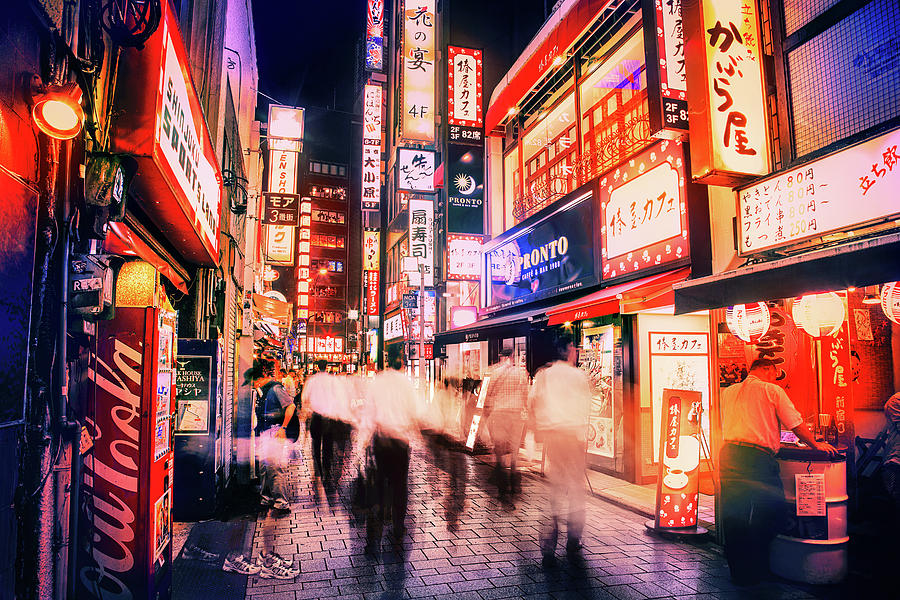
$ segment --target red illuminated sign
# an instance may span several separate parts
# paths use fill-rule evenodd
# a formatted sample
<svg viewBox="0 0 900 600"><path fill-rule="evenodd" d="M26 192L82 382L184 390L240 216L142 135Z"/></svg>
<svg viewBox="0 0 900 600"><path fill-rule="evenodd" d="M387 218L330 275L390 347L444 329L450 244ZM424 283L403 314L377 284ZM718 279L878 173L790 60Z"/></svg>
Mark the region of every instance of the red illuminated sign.
<svg viewBox="0 0 900 600"><path fill-rule="evenodd" d="M677 140L660 142L607 174L600 180L601 248L602 280L606 281L632 277L649 269L657 270L665 265L688 263L690 251L688 232L687 197L684 152L682 141Z"/></svg>
<svg viewBox="0 0 900 600"><path fill-rule="evenodd" d="M369 316L378 316L379 312L379 271L375 270L365 270L366 288L366 314Z"/></svg>
<svg viewBox="0 0 900 600"><path fill-rule="evenodd" d="M702 404L702 394L695 391L664 389L662 402L660 451L655 522L656 529L680 529L697 527L698 514L700 446L699 426Z"/></svg>
<svg viewBox="0 0 900 600"><path fill-rule="evenodd" d="M482 109L482 51L477 49L448 46L448 90L449 124L473 127L479 127L483 126Z"/></svg>

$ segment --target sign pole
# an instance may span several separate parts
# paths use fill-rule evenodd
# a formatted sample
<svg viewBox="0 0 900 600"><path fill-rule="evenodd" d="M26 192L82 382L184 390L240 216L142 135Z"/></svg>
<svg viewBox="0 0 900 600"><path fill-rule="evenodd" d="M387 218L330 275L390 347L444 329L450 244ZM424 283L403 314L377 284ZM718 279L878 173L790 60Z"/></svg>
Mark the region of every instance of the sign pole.
<svg viewBox="0 0 900 600"><path fill-rule="evenodd" d="M418 268L420 276L419 281L419 338L418 349L419 369L420 393L424 393L425 385L424 360L425 354L424 350L425 326L425 268L427 266L423 263L419 263Z"/></svg>

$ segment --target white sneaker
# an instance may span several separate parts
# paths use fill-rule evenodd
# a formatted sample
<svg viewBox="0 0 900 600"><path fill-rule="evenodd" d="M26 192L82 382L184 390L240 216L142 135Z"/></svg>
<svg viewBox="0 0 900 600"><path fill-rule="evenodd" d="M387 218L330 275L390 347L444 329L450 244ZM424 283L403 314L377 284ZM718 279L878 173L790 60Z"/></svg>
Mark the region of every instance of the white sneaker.
<svg viewBox="0 0 900 600"><path fill-rule="evenodd" d="M239 555L233 558L226 558L226 559L223 565L223 570L229 572L234 572L246 575L253 575L259 573L263 569L260 565L252 563L245 559L243 555Z"/></svg>
<svg viewBox="0 0 900 600"><path fill-rule="evenodd" d="M294 569L279 563L274 562L269 566L263 566L259 574L261 578L272 578L285 580L288 579L293 579L299 575L299 570Z"/></svg>

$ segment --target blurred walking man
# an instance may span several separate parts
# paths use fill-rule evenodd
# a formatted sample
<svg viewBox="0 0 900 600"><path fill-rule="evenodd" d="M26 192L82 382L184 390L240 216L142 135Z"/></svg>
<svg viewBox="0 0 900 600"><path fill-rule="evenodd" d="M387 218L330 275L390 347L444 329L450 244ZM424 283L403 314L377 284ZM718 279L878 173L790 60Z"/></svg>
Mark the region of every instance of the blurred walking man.
<svg viewBox="0 0 900 600"><path fill-rule="evenodd" d="M326 372L327 362L319 359L316 364L318 372L307 380L302 391L302 404L308 406L311 412L309 430L312 441L312 451L314 463L314 479L321 482L330 503L335 503L347 448L351 433L349 400L344 383L341 379ZM314 483L314 491L318 499L318 488Z"/></svg>
<svg viewBox="0 0 900 600"><path fill-rule="evenodd" d="M512 357L512 349L502 349L501 360L491 373L486 395L485 406L488 413L488 427L495 455L495 476L497 480L498 495L505 508L509 510L515 508L510 497L520 490L520 482L516 467L524 426L527 419L527 406L529 387L528 371L516 364ZM508 455L508 467L503 461Z"/></svg>
<svg viewBox="0 0 900 600"><path fill-rule="evenodd" d="M724 444L720 452L722 518L726 555L733 580L740 585L751 585L759 581L768 571L768 548L779 527L785 500L780 471L775 456L780 446L781 429L790 429L806 444L832 456L837 454L837 450L827 443L817 442L784 390L775 382L778 371L776 363L768 359L757 359L751 364L748 377L742 382L729 387L721 393L722 421Z"/></svg>
<svg viewBox="0 0 900 600"><path fill-rule="evenodd" d="M401 549L406 531L405 521L408 503L408 479L410 459L410 442L418 427L416 416L416 392L412 384L402 371L403 363L397 348L392 346L388 355L388 368L377 375L370 386L367 408L370 412L369 419L373 429L371 444L375 468L375 506L370 512L367 524L367 538L366 553L377 554L381 541L385 511L389 504L393 523L394 546Z"/></svg>
<svg viewBox="0 0 900 600"><path fill-rule="evenodd" d="M550 522L541 533L541 547L546 567L554 564L564 495L568 497L567 534L566 552L571 556L579 556L585 519L585 441L591 398L591 386L587 375L575 366L577 359L577 350L570 338L564 337L555 344L559 359L536 373L531 393L537 432L543 439L548 463L546 474L550 487Z"/></svg>

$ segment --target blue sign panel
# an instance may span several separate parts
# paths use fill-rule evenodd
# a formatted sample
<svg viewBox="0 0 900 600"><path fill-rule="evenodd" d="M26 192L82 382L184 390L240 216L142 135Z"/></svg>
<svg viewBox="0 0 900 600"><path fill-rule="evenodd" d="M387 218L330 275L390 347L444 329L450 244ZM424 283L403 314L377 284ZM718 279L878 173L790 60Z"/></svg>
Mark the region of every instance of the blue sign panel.
<svg viewBox="0 0 900 600"><path fill-rule="evenodd" d="M599 272L593 189L587 185L565 197L547 209L528 219L496 240L484 252L484 277L482 287L485 309L496 310L531 302L597 284Z"/></svg>

